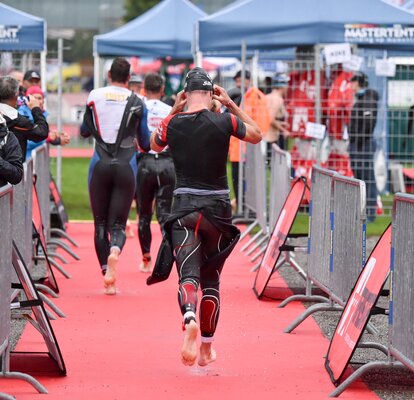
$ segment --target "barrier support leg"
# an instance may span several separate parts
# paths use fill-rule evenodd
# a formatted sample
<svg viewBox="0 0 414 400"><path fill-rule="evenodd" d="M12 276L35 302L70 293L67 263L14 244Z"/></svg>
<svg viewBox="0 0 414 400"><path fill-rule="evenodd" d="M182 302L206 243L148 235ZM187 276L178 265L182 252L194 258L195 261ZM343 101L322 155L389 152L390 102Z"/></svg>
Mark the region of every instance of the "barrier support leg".
<svg viewBox="0 0 414 400"><path fill-rule="evenodd" d="M2 356L2 368L0 372L0 377L15 379L21 379L29 383L40 393L47 394L48 392L47 390L41 383L31 376L27 374L18 372L11 372L9 368L10 364L10 353L9 344L8 344L5 352Z"/></svg>
<svg viewBox="0 0 414 400"><path fill-rule="evenodd" d="M48 247L50 245L54 245L59 247L66 251L69 254L75 259L78 260L80 260L80 258L67 244L60 240L56 239L52 239L47 242Z"/></svg>
<svg viewBox="0 0 414 400"><path fill-rule="evenodd" d="M52 258L56 258L58 259L65 264L68 264L68 262L61 254L54 252L47 251L49 252L48 253L49 258L54 257Z"/></svg>
<svg viewBox="0 0 414 400"><path fill-rule="evenodd" d="M253 243L263 234L263 230L262 229L254 235L241 249L240 252L242 252L244 251Z"/></svg>
<svg viewBox="0 0 414 400"><path fill-rule="evenodd" d="M71 275L53 259L48 257L48 259L49 263L55 267L58 271L68 279L71 279ZM46 258L46 256L42 255L44 256L36 256L32 258L35 260L45 260Z"/></svg>
<svg viewBox="0 0 414 400"><path fill-rule="evenodd" d="M268 239L268 235L266 233L262 238L257 241L254 246L249 249L246 254L246 255L250 255L264 242Z"/></svg>
<svg viewBox="0 0 414 400"><path fill-rule="evenodd" d="M38 291L41 290L42 292L46 292L48 294L52 297L54 298L58 298L59 296L57 293L47 286L39 283L35 283L35 286Z"/></svg>
<svg viewBox="0 0 414 400"><path fill-rule="evenodd" d="M373 361L366 364L359 368L353 373L341 384L332 392L330 393L329 397L337 397L347 389L354 381L360 377L366 372L372 369L382 367L380 368L387 367L399 367L404 366L401 362L378 361Z"/></svg>
<svg viewBox="0 0 414 400"><path fill-rule="evenodd" d="M298 326L309 316L316 312L321 311L339 311L343 310L343 307L337 305L331 304L328 305L324 304L317 304L313 305L307 309L288 326L284 331L286 333L290 333Z"/></svg>
<svg viewBox="0 0 414 400"><path fill-rule="evenodd" d="M257 259L258 258L265 253L267 246L267 244L265 244L265 245L261 247L259 251L257 252L256 253L250 260L252 262L256 261Z"/></svg>
<svg viewBox="0 0 414 400"><path fill-rule="evenodd" d="M60 317L63 318L67 317L66 316L62 310L57 306L48 298L43 293L39 292L38 293L40 297L43 301L45 303Z"/></svg>
<svg viewBox="0 0 414 400"><path fill-rule="evenodd" d="M299 294L297 295L293 295L284 300L281 304L278 305L278 308L283 308L288 304L293 301L312 302L318 301L321 302L328 303L329 299L323 296L319 295L305 295Z"/></svg>
<svg viewBox="0 0 414 400"><path fill-rule="evenodd" d="M12 396L5 393L0 392L0 399L3 400L15 400L15 397Z"/></svg>
<svg viewBox="0 0 414 400"><path fill-rule="evenodd" d="M246 229L245 231L241 233L240 238L240 242L245 237L258 225L258 221L256 220L254 220Z"/></svg>
<svg viewBox="0 0 414 400"><path fill-rule="evenodd" d="M79 248L79 246L76 241L72 238L64 231L60 229L55 228L51 228L50 230L50 234L52 235L56 235L56 236L65 238L66 239L74 246L78 248Z"/></svg>

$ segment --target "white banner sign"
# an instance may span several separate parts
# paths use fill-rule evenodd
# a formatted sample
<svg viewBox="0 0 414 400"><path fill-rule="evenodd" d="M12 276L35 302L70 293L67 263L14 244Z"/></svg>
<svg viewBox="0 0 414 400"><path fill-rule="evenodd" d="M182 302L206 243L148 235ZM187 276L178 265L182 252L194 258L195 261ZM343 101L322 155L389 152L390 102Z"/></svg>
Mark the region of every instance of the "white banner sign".
<svg viewBox="0 0 414 400"><path fill-rule="evenodd" d="M313 138L322 140L324 138L326 130L326 126L322 124L312 123L313 122L308 122L307 121L306 126L305 136Z"/></svg>
<svg viewBox="0 0 414 400"><path fill-rule="evenodd" d="M344 44L339 44L327 45L324 47L325 57L327 65L332 65L334 64L347 62L351 60L351 48L349 43L342 43Z"/></svg>
<svg viewBox="0 0 414 400"><path fill-rule="evenodd" d="M394 77L396 73L396 64L392 61L388 59L376 59L375 62L375 74L378 76L390 77Z"/></svg>
<svg viewBox="0 0 414 400"><path fill-rule="evenodd" d="M360 71L363 63L363 57L358 56L354 55L351 55L351 59L347 62L343 63L343 66L345 70L352 71Z"/></svg>

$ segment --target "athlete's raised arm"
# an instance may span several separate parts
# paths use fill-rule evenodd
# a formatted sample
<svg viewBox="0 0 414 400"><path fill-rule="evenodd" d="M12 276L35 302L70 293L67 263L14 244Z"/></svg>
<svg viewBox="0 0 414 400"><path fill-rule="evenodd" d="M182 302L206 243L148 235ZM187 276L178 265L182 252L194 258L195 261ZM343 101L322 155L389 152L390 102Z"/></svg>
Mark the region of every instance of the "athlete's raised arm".
<svg viewBox="0 0 414 400"><path fill-rule="evenodd" d="M241 140L255 144L260 142L262 139L262 134L260 129L257 123L246 113L233 102L225 90L225 89L217 85L214 85L214 92L213 99L217 100L227 108L231 113L239 118L245 124L246 128L246 133L245 137Z"/></svg>

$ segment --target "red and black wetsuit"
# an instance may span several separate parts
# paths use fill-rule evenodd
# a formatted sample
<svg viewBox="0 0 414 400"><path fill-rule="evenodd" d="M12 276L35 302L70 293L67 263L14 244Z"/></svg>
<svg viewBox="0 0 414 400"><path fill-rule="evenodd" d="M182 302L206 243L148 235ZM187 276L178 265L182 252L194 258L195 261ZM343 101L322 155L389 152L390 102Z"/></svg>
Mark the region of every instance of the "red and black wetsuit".
<svg viewBox="0 0 414 400"><path fill-rule="evenodd" d="M200 307L201 337L206 341L213 337L218 319L220 302L219 291L220 274L225 260L237 242L240 232L231 222L231 209L226 168L229 143L231 135L243 139L246 133L246 127L242 121L230 113L220 114L203 109L199 111L179 114L165 118L158 129L155 139L159 146L169 146L176 171L176 185L171 216L165 224L166 235L174 254L179 278L179 304L186 323L195 318L198 286L201 285L202 295ZM153 275L157 273L157 268L162 259L159 255Z"/></svg>

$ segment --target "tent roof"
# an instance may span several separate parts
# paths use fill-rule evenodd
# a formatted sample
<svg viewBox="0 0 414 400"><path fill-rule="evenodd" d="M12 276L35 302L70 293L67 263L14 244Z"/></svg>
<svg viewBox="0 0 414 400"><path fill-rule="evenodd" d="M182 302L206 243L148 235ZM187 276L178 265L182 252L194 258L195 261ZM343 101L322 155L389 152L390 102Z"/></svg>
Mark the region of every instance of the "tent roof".
<svg viewBox="0 0 414 400"><path fill-rule="evenodd" d="M208 15L187 0L164 0L145 13L121 27L109 33L95 37L95 52L100 55L115 56L140 56L163 57L170 56L174 58L192 58L192 44L194 36L194 26L199 19Z"/></svg>
<svg viewBox="0 0 414 400"><path fill-rule="evenodd" d="M279 0L275 1L261 0L242 0L231 4L220 11L199 21L199 44L200 50L206 53L210 52L228 52L240 49L241 41L245 41L248 48L259 50L328 43L342 43L348 41L366 47L400 50L414 50L414 30L410 30L404 40L397 37L399 33L391 32L395 24L414 25L414 15L399 8L377 0ZM345 36L345 32L353 34L353 36ZM379 38L373 37L380 34Z"/></svg>
<svg viewBox="0 0 414 400"><path fill-rule="evenodd" d="M46 24L44 20L13 8L2 3L0 3L0 51L39 51L46 50Z"/></svg>

